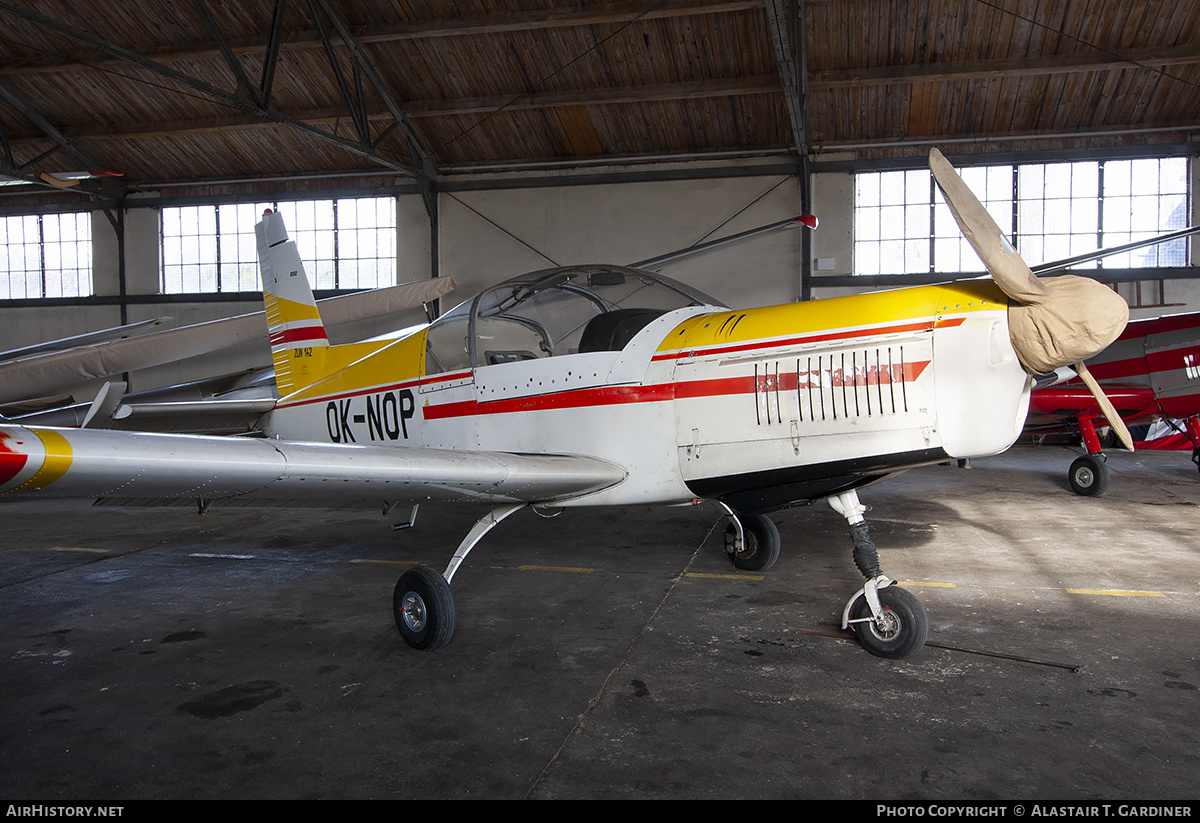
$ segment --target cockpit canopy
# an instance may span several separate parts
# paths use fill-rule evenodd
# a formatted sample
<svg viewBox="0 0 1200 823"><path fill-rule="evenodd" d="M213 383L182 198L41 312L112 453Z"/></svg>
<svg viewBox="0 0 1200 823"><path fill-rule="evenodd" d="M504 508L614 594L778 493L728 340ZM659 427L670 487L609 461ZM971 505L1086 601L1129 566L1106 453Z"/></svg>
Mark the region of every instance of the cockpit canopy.
<svg viewBox="0 0 1200 823"><path fill-rule="evenodd" d="M723 304L687 286L657 274L623 267L594 265L552 269L522 275L489 288L471 300L459 305L430 325L427 341L427 373L431 374L502 363L587 352L620 350L652 320L672 310L692 306L726 308Z"/></svg>

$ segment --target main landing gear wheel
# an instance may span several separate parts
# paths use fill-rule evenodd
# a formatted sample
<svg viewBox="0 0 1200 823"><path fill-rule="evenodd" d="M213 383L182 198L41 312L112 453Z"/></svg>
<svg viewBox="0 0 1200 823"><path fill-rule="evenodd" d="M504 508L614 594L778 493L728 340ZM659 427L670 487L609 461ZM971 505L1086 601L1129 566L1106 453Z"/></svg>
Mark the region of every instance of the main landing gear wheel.
<svg viewBox="0 0 1200 823"><path fill-rule="evenodd" d="M1088 455L1078 457L1071 465L1068 476L1069 483L1072 489L1076 494L1084 496L1100 496L1109 488L1110 472L1101 455Z"/></svg>
<svg viewBox="0 0 1200 823"><path fill-rule="evenodd" d="M742 570L753 571L766 571L774 565L779 557L781 540L777 527L770 518L764 515L738 515L745 537L742 547L737 550L736 543L737 531L733 523L728 524L725 534L725 545L735 567Z"/></svg>
<svg viewBox="0 0 1200 823"><path fill-rule="evenodd" d="M456 605L450 586L442 575L428 566L417 566L403 573L396 585L393 598L393 612L399 632L407 644L418 650L437 650L448 644L454 633L456 625Z"/></svg>
<svg viewBox="0 0 1200 823"><path fill-rule="evenodd" d="M874 618L865 596L857 600L851 610L851 624L861 643L871 654L884 658L895 659L906 657L921 648L927 639L928 629L928 619L925 611L916 597L904 589L894 586L877 590L881 608L879 616Z"/></svg>

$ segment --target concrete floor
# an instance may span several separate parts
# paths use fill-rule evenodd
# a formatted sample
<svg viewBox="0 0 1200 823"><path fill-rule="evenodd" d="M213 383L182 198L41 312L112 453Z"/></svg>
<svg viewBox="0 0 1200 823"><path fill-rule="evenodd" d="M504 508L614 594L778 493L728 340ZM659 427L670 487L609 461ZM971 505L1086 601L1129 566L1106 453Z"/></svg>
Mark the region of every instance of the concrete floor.
<svg viewBox="0 0 1200 823"><path fill-rule="evenodd" d="M734 574L721 549L721 527L714 509L573 511L551 520L520 512L486 537L454 579L460 624L449 648L415 653L400 642L390 612L392 586L405 565L422 560L441 567L482 509L468 506L425 507L414 530L393 533L376 514L285 510L94 510L79 502L5 503L0 558L0 796L11 799L262 798L566 798L1195 799L1200 768L1200 478L1186 453L1113 454L1111 489L1103 498L1078 498L1065 489L1072 452L1061 447L1020 448L971 468L927 467L861 493L886 572L909 583L931 616L930 644L909 661L885 661L831 635L844 600L860 585L844 523L824 504L778 514L785 549L777 567L764 575Z"/></svg>

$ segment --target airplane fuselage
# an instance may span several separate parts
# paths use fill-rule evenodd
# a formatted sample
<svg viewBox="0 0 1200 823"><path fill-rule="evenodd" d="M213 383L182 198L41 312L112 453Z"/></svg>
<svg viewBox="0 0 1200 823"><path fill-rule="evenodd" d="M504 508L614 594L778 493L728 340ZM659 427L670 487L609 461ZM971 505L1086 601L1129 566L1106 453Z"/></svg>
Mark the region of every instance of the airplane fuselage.
<svg viewBox="0 0 1200 823"><path fill-rule="evenodd" d="M763 511L856 488L920 464L1003 452L1019 434L1028 402L1028 379L1008 342L1005 299L990 282L980 281L746 310L693 306L664 313L640 330L620 350L579 352L437 371L427 353L429 328L364 355L321 380L282 399L264 426L268 435L290 440L598 457L622 467L628 475L620 484L567 501L562 505L674 504L715 497L745 511Z"/></svg>

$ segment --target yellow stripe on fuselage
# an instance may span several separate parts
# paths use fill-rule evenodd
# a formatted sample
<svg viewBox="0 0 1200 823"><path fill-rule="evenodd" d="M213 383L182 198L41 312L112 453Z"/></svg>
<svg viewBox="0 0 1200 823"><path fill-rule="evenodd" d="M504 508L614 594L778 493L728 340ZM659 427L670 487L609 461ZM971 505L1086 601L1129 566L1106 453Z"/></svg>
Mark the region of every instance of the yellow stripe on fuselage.
<svg viewBox="0 0 1200 823"><path fill-rule="evenodd" d="M1002 292L988 279L877 292L851 296L704 315L690 319L672 331L659 346L658 352L720 350L752 341L771 340L788 337L803 338L833 333L847 333L848 337L859 336L853 333L861 329L863 335L886 333L888 328L923 322L933 324L940 315L992 310L1007 306Z"/></svg>

